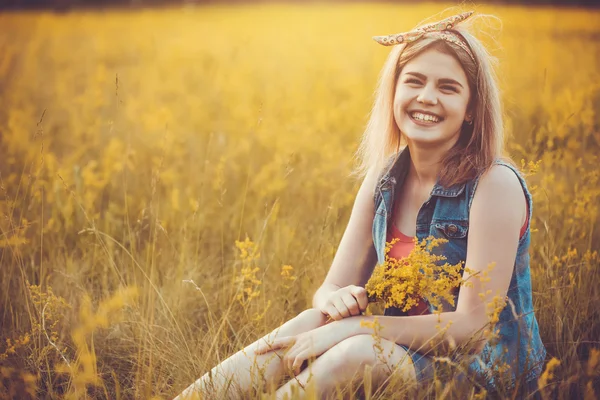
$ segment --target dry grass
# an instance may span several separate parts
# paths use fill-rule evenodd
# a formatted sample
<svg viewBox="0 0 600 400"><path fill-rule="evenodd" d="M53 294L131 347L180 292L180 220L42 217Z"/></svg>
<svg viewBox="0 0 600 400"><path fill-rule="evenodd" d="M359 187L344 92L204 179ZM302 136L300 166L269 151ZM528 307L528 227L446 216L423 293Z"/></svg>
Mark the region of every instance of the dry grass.
<svg viewBox="0 0 600 400"><path fill-rule="evenodd" d="M223 359L309 306L311 296L325 276L348 219L358 183L348 178L355 149L368 113L378 72L388 51L372 42L371 36L402 30L443 8L437 6L347 5L276 6L272 5L108 12L0 14L0 339L0 397L35 395L46 398L145 398L171 396ZM599 11L479 7L502 18L503 30L492 23L482 36L502 61L502 86L511 156L540 166L529 178L535 201L531 255L535 308L544 343L553 358L541 383L547 398L596 398L600 363L600 345L599 224L600 76ZM432 388L442 398L443 384Z"/></svg>

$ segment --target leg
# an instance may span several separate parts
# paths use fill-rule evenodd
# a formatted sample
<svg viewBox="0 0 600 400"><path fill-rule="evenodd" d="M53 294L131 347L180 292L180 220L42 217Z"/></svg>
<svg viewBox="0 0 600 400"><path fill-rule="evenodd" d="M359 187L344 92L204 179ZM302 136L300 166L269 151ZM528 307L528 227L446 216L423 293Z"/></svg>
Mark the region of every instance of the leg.
<svg viewBox="0 0 600 400"><path fill-rule="evenodd" d="M219 398L231 398L236 396L235 391L246 393L251 389L252 383L257 381L262 373L267 386L273 385L280 380L284 372L281 360L284 351L273 351L259 355L253 354L259 343L264 344L264 340L272 341L275 337L291 336L314 329L325 324L326 316L316 309L312 308L304 311L267 335L234 354L213 368L182 392L176 399L214 398L215 393L219 393Z"/></svg>
<svg viewBox="0 0 600 400"><path fill-rule="evenodd" d="M372 335L357 335L344 340L320 356L307 368L302 371L296 378L289 381L277 391L277 399L283 399L286 395L291 397L292 391L298 391L302 394L304 390L298 389L299 383L303 386L314 384L318 393L316 398L324 398L334 392L337 386L344 386L354 380L362 380L367 372L370 376L371 385L374 390L388 383L390 379L400 379L403 383L412 388L416 383L416 372L410 356L403 347L382 338L379 339L380 348Z"/></svg>

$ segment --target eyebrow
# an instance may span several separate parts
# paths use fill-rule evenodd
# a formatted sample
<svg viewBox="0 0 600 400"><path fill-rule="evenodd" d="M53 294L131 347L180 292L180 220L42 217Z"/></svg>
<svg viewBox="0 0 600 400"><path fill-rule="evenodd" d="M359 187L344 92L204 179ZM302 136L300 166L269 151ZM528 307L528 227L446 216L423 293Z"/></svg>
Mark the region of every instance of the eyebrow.
<svg viewBox="0 0 600 400"><path fill-rule="evenodd" d="M444 83L455 84L459 86L464 89L463 85L462 85L458 82L452 79L448 78L441 78L437 81L442 84ZM406 72L406 75L412 75L417 77L423 80L426 80L427 78L426 76L420 73L416 72Z"/></svg>

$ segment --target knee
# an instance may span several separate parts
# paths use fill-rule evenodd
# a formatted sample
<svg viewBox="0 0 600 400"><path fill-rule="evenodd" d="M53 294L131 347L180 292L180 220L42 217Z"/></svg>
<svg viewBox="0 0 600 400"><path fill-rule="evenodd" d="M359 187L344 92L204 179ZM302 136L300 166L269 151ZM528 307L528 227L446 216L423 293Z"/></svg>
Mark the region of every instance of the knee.
<svg viewBox="0 0 600 400"><path fill-rule="evenodd" d="M330 350L334 350L333 357L340 366L348 366L350 365L358 367L358 366L373 365L377 362L377 357L375 351L375 347L376 343L373 337L370 335L363 334L350 337L337 344Z"/></svg>

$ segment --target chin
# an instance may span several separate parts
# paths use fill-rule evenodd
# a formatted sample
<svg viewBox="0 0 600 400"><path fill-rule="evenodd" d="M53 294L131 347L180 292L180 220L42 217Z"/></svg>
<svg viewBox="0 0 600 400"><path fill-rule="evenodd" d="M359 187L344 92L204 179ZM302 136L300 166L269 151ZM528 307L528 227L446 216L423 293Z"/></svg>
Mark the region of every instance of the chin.
<svg viewBox="0 0 600 400"><path fill-rule="evenodd" d="M412 136L413 137L406 135L407 141L419 146L423 146L430 147L439 146L443 145L446 141L442 139L438 138L425 138L417 136L418 137Z"/></svg>
<svg viewBox="0 0 600 400"><path fill-rule="evenodd" d="M418 143L434 143L443 142L446 140L450 139L449 135L439 131L431 131L414 129L414 127L409 127L406 129L400 129L406 139L413 142Z"/></svg>
<svg viewBox="0 0 600 400"><path fill-rule="evenodd" d="M416 144L420 144L429 146L434 145L443 145L446 143L457 140L459 136L460 130L456 133L451 133L445 130L435 129L420 129L411 124L409 120L408 125L400 129L404 136L407 140Z"/></svg>

